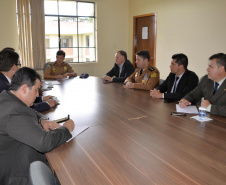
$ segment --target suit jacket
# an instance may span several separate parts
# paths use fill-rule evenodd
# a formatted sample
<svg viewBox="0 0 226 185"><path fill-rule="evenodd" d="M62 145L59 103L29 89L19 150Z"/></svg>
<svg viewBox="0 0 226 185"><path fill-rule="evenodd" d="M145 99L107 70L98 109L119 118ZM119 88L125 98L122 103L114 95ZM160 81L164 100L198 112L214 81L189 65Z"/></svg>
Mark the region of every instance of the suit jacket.
<svg viewBox="0 0 226 185"><path fill-rule="evenodd" d="M198 84L199 79L197 75L193 72L188 70L186 70L180 80L177 86L176 91L175 93L171 93L171 90L174 84L175 78L175 74L171 73L169 75L165 81L159 86L156 89L160 90L161 93L164 93L164 98L168 99L172 99L179 100L184 97L184 96L195 88Z"/></svg>
<svg viewBox="0 0 226 185"><path fill-rule="evenodd" d="M106 75L111 77L116 76L113 78L113 82L124 82L126 78L130 76L134 71L135 69L131 62L128 60L127 59L124 63L123 68L122 66L122 70L119 78L119 72L120 68L119 67L115 62L114 66Z"/></svg>
<svg viewBox="0 0 226 185"><path fill-rule="evenodd" d="M7 79L4 74L3 75L0 71L0 93L4 90L8 90L10 86L10 85Z"/></svg>
<svg viewBox="0 0 226 185"><path fill-rule="evenodd" d="M0 160L0 184L7 184L14 185L21 184L26 185L28 184L29 168L30 163L34 161L41 161L46 163L46 159L44 153L48 152L62 144L66 141L71 138L71 134L66 127L61 127L50 132L46 132L39 123L41 116L41 114L32 109L26 105L14 95L8 91L3 91L0 95Z"/></svg>
<svg viewBox="0 0 226 185"><path fill-rule="evenodd" d="M212 114L223 116L226 116L226 80L224 80L224 81L220 87L219 87L217 91L213 96L214 86L214 81L210 80L207 75L203 78L203 79L194 90L187 94L183 99L185 99L191 102L192 103L194 103L198 101L203 97L204 97L204 99L209 101L212 104L210 112Z"/></svg>
<svg viewBox="0 0 226 185"><path fill-rule="evenodd" d="M34 109L39 112L40 112L50 109L50 107L48 103L44 101L42 101L42 97L37 97L32 107L30 107ZM10 85L6 77L0 72L0 93L4 90L9 90L10 86Z"/></svg>

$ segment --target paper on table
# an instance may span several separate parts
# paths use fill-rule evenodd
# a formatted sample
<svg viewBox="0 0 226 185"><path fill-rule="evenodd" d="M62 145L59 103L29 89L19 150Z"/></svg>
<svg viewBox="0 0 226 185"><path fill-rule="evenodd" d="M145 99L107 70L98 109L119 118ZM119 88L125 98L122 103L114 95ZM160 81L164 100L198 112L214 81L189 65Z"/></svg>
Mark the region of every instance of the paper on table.
<svg viewBox="0 0 226 185"><path fill-rule="evenodd" d="M203 119L202 119L198 116L192 116L194 117L189 117L196 120L197 120L201 122L209 121L213 120L213 119L206 117Z"/></svg>
<svg viewBox="0 0 226 185"><path fill-rule="evenodd" d="M196 106L187 106L184 108L179 107L179 104L176 104L176 111L179 112L187 113L194 114L198 114L198 111Z"/></svg>
<svg viewBox="0 0 226 185"><path fill-rule="evenodd" d="M58 81L44 81L46 85L47 83L47 86L49 82L51 82L53 86L54 85L58 85L62 84Z"/></svg>
<svg viewBox="0 0 226 185"><path fill-rule="evenodd" d="M89 128L88 126L80 125L75 125L75 127L73 131L71 132L72 136L73 137L66 141L68 142L84 131ZM64 123L60 123L61 127Z"/></svg>

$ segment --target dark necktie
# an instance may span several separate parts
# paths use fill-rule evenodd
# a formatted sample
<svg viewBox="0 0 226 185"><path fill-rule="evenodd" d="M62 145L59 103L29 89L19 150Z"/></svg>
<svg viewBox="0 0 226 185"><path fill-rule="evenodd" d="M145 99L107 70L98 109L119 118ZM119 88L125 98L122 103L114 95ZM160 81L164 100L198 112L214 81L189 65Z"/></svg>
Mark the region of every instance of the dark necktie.
<svg viewBox="0 0 226 185"><path fill-rule="evenodd" d="M179 78L180 77L176 77L174 84L173 93L177 92L176 91L177 86L177 82Z"/></svg>
<svg viewBox="0 0 226 185"><path fill-rule="evenodd" d="M215 94L219 85L219 83L215 82L215 86L214 90L213 95Z"/></svg>
<svg viewBox="0 0 226 185"><path fill-rule="evenodd" d="M140 71L140 76L142 74L143 70L142 68Z"/></svg>

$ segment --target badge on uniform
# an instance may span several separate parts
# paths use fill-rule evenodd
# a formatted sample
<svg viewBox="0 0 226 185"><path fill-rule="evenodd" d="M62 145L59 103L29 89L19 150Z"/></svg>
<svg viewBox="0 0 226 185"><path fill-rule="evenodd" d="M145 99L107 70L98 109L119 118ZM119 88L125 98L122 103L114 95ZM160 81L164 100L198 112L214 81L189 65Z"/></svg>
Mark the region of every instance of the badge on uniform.
<svg viewBox="0 0 226 185"><path fill-rule="evenodd" d="M65 72L67 69L66 65L64 68Z"/></svg>
<svg viewBox="0 0 226 185"><path fill-rule="evenodd" d="M138 72L136 72L135 77L139 76L138 75Z"/></svg>
<svg viewBox="0 0 226 185"><path fill-rule="evenodd" d="M151 77L156 77L156 73L152 73L154 74L151 74Z"/></svg>
<svg viewBox="0 0 226 185"><path fill-rule="evenodd" d="M148 80L147 74L146 73L142 81L143 84L146 84Z"/></svg>
<svg viewBox="0 0 226 185"><path fill-rule="evenodd" d="M54 66L52 70L54 71L52 72L56 72L56 70Z"/></svg>

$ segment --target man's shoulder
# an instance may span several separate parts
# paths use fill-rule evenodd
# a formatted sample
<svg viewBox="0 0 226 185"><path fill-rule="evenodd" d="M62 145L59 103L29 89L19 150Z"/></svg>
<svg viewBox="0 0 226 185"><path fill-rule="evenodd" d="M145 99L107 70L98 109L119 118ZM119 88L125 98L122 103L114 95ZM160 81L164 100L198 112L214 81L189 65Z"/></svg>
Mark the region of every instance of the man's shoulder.
<svg viewBox="0 0 226 185"><path fill-rule="evenodd" d="M71 67L71 65L67 62L64 61L62 66L66 67L64 66L68 67Z"/></svg>
<svg viewBox="0 0 226 185"><path fill-rule="evenodd" d="M147 71L151 73L155 72L158 73L159 73L159 72L158 68L152 65L149 65Z"/></svg>
<svg viewBox="0 0 226 185"><path fill-rule="evenodd" d="M210 79L209 80L208 75L203 75L205 76L201 77L200 83L212 83L214 81Z"/></svg>
<svg viewBox="0 0 226 185"><path fill-rule="evenodd" d="M55 65L57 63L55 62L49 62L47 66L48 67L50 68L51 67Z"/></svg>
<svg viewBox="0 0 226 185"><path fill-rule="evenodd" d="M128 60L126 60L124 64L125 65L132 65L132 63Z"/></svg>
<svg viewBox="0 0 226 185"><path fill-rule="evenodd" d="M190 76L194 76L198 77L195 72L192 71L187 69L185 72L185 74Z"/></svg>
<svg viewBox="0 0 226 185"><path fill-rule="evenodd" d="M125 69L126 68L130 68L135 69L132 63L128 60L126 60L124 64Z"/></svg>

